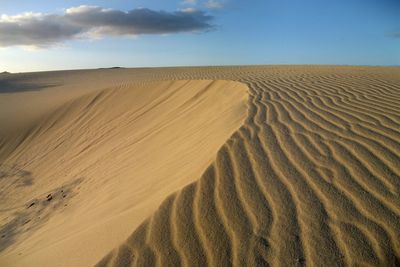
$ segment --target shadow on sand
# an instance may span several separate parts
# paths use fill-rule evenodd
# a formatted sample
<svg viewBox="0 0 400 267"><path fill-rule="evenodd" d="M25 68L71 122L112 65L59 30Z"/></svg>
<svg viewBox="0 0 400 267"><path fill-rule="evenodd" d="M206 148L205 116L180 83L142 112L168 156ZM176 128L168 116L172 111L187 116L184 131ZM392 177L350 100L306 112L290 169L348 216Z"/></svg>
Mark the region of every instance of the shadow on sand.
<svg viewBox="0 0 400 267"><path fill-rule="evenodd" d="M33 82L31 79L23 77L11 75L0 75L0 94L3 93L14 93L30 91L37 91L42 90L48 88L57 86L59 84L49 83L43 83Z"/></svg>
<svg viewBox="0 0 400 267"><path fill-rule="evenodd" d="M72 197L79 193L77 187L83 180L83 178L78 178L71 182L48 192L31 200L24 205L18 208L7 218L5 218L6 223L0 226L0 253L21 239L20 238L22 234L26 236L32 234L46 223L50 217L56 213L60 212L65 208Z"/></svg>

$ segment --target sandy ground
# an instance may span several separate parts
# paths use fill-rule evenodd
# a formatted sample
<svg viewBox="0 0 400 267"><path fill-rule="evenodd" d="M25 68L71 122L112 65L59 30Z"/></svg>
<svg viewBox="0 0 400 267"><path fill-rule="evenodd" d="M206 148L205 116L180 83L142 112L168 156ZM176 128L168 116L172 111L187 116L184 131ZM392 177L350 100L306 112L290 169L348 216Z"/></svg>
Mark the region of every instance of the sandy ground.
<svg viewBox="0 0 400 267"><path fill-rule="evenodd" d="M267 266L399 266L400 260L400 68L315 66L254 66L250 67L223 67L97 70L1 75L0 81L0 266L107 266Z"/></svg>

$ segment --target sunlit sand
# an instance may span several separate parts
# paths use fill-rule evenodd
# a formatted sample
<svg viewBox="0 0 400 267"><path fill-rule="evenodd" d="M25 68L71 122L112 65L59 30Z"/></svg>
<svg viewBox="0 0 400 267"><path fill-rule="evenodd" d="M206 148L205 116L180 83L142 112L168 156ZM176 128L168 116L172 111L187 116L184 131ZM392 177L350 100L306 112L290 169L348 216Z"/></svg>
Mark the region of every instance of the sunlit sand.
<svg viewBox="0 0 400 267"><path fill-rule="evenodd" d="M109 69L0 75L0 266L173 266L294 266L298 265L317 266L397 266L400 262L400 68L377 67L290 66L220 67L133 69Z"/></svg>

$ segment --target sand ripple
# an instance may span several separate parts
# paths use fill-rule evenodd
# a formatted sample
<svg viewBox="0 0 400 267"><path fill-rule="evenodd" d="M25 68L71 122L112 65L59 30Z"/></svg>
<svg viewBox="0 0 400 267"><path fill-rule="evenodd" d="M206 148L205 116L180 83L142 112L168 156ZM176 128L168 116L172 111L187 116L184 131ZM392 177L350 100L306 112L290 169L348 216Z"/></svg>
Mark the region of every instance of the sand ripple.
<svg viewBox="0 0 400 267"><path fill-rule="evenodd" d="M391 70L346 68L260 68L230 70L214 69L213 78L221 77L230 78L246 83L249 88L248 117L243 126L230 137L219 151L215 160L198 180L168 197L154 214L135 230L128 240L101 260L97 266L232 266L300 266L400 266L400 86L398 69Z"/></svg>

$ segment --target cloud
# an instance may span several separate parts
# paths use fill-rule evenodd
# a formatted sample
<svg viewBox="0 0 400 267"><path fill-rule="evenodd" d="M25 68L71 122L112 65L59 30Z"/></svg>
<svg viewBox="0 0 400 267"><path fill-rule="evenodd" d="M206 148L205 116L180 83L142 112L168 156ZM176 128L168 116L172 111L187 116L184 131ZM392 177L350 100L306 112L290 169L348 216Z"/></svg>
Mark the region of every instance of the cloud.
<svg viewBox="0 0 400 267"><path fill-rule="evenodd" d="M182 3L183 4L192 5L196 5L197 4L197 0L183 0Z"/></svg>
<svg viewBox="0 0 400 267"><path fill-rule="evenodd" d="M111 9L107 9L95 6L80 6L66 9L63 14L55 14L25 13L14 16L10 16L4 15L0 16L0 47L13 46L17 45L26 46L46 47L72 39L83 38L89 38L111 36L131 36L147 34L169 34L187 32L203 32L213 28L211 22L213 17L201 11L194 9L187 9L173 12L159 11L154 11L146 8L136 9L127 12Z"/></svg>
<svg viewBox="0 0 400 267"><path fill-rule="evenodd" d="M205 4L206 7L210 9L221 9L225 6L224 5L221 1L212 0L208 0Z"/></svg>
<svg viewBox="0 0 400 267"><path fill-rule="evenodd" d="M398 32L394 32L387 34L389 37L396 38L400 38L400 31Z"/></svg>
<svg viewBox="0 0 400 267"><path fill-rule="evenodd" d="M198 11L197 9L190 7L186 8L180 10L187 13L194 13Z"/></svg>

